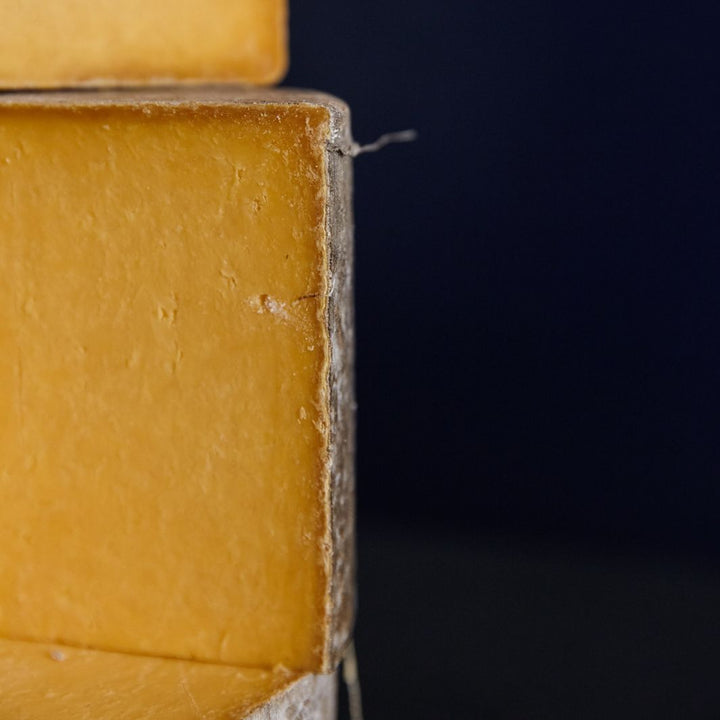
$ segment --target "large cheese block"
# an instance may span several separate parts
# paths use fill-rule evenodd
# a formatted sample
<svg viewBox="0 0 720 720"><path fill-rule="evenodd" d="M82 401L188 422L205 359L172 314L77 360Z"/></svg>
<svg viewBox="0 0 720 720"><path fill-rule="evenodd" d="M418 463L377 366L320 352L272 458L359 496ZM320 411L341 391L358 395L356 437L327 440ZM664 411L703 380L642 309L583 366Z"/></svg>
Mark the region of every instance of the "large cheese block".
<svg viewBox="0 0 720 720"><path fill-rule="evenodd" d="M0 636L66 643L101 649L251 666L285 665L296 670L327 671L335 667L351 632L353 609L353 455L350 176L348 113L342 104L328 97L286 90L255 94L228 89L189 92L15 94L0 97L0 445Z"/></svg>
<svg viewBox="0 0 720 720"><path fill-rule="evenodd" d="M336 715L336 683L334 675L299 675L279 668L267 671L157 658L151 658L58 646L0 640L0 718L8 720L196 720L333 720Z"/></svg>
<svg viewBox="0 0 720 720"><path fill-rule="evenodd" d="M287 64L287 0L100 0L16 0L2 3L0 11L0 88L57 87L84 84L136 84L187 81L235 81L253 84L271 84L281 79Z"/></svg>

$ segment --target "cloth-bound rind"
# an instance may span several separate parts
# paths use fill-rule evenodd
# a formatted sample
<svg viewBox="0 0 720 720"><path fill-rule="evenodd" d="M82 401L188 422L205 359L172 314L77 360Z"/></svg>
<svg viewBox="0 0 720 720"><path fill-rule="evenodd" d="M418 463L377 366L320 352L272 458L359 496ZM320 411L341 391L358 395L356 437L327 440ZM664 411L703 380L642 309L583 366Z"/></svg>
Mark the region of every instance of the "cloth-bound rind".
<svg viewBox="0 0 720 720"><path fill-rule="evenodd" d="M323 671L328 672L337 666L352 634L355 611L355 485L354 480L355 444L354 349L353 282L352 162L348 151L352 143L349 112L346 106L333 99L324 99L331 113L330 134L327 157L328 193L326 228L328 243L328 302L327 315L330 358L328 377L329 399L329 489L331 566L329 570L330 586L328 592L328 628Z"/></svg>
<svg viewBox="0 0 720 720"><path fill-rule="evenodd" d="M337 675L332 673L327 675L306 675L281 690L246 716L246 720L335 720L337 713Z"/></svg>

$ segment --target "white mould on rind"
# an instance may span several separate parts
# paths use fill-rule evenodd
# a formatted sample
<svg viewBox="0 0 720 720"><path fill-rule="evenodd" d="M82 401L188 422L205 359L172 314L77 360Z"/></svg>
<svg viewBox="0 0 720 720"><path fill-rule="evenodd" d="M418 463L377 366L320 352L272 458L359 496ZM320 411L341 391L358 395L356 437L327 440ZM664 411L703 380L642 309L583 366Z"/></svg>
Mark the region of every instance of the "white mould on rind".
<svg viewBox="0 0 720 720"><path fill-rule="evenodd" d="M330 631L327 636L326 671L338 665L352 634L355 612L355 423L353 274L352 159L347 151L352 146L349 109L337 100L327 103L332 115L327 157L328 195L326 223L328 243L328 333L330 349L329 375L328 379L330 420L329 449L330 481L330 522L332 549L331 587L328 595Z"/></svg>
<svg viewBox="0 0 720 720"><path fill-rule="evenodd" d="M245 720L335 720L337 713L337 677L335 673L331 675L306 675L281 691L247 716Z"/></svg>

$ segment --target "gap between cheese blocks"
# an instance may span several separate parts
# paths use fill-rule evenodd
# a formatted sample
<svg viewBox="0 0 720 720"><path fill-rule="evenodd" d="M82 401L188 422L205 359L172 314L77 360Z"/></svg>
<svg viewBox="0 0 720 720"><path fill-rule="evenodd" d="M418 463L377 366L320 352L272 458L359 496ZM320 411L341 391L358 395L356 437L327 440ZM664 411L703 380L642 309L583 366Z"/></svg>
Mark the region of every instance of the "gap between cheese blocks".
<svg viewBox="0 0 720 720"><path fill-rule="evenodd" d="M145 657L41 644L0 640L0 717L16 720L33 720L49 718L56 720L135 720L139 718L172 718L176 720L281 720L333 720L336 715L336 679L334 675L297 674L281 669L270 670L248 669L194 662Z"/></svg>
<svg viewBox="0 0 720 720"><path fill-rule="evenodd" d="M0 308L0 625L0 636L145 655L265 668L282 665L297 672L332 672L352 632L354 605L353 353L351 176L349 114L342 102L316 93L282 90L258 92L224 87L211 89L25 94L0 96Z"/></svg>

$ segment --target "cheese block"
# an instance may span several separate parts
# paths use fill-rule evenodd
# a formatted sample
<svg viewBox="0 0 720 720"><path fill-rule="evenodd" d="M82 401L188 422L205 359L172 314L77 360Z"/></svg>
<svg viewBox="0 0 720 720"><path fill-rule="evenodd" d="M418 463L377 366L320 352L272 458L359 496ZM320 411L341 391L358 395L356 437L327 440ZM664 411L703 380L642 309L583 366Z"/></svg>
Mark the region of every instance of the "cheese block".
<svg viewBox="0 0 720 720"><path fill-rule="evenodd" d="M353 440L350 176L348 113L343 103L325 96L286 90L252 94L229 88L187 91L15 94L0 97L0 495L0 636L229 664L327 672L335 667L350 635L353 613Z"/></svg>
<svg viewBox="0 0 720 720"><path fill-rule="evenodd" d="M139 720L146 718L176 720L287 720L333 720L336 716L336 680L334 675L298 675L280 668L269 671L77 649L70 647L0 640L0 718L18 720Z"/></svg>
<svg viewBox="0 0 720 720"><path fill-rule="evenodd" d="M279 81L285 72L287 61L287 0L175 0L171 3L155 0L24 0L20 2L4 2L0 14L0 88L58 87L82 85L157 84L182 81L224 82L229 81L264 85Z"/></svg>

